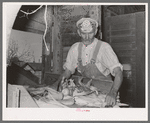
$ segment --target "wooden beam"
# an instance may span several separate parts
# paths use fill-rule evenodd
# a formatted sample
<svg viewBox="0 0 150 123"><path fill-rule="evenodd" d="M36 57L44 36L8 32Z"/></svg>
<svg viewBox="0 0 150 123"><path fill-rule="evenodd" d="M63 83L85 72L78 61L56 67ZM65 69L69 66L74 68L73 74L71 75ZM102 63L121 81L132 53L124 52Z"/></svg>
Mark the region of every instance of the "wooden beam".
<svg viewBox="0 0 150 123"><path fill-rule="evenodd" d="M53 37L54 35L53 40L54 38L53 45L53 69L52 73L59 74L61 74L63 69L62 67L63 65L63 51L62 44L62 40L60 32L60 19L58 15L58 7L56 6L54 6L54 30Z"/></svg>
<svg viewBox="0 0 150 123"><path fill-rule="evenodd" d="M35 20L30 18L29 20L30 20L37 23L45 26L45 23Z"/></svg>
<svg viewBox="0 0 150 123"><path fill-rule="evenodd" d="M94 5L93 7L92 5L89 11L89 14L91 18L95 19L98 23L98 31L96 35L96 38L101 39L101 5Z"/></svg>
<svg viewBox="0 0 150 123"><path fill-rule="evenodd" d="M36 29L30 27L26 27L23 31L30 32L43 35L44 33L44 31Z"/></svg>
<svg viewBox="0 0 150 123"><path fill-rule="evenodd" d="M107 11L116 16L118 15L118 14L108 9L107 10Z"/></svg>
<svg viewBox="0 0 150 123"><path fill-rule="evenodd" d="M41 81L42 79L42 84L44 83L45 73L46 72L51 72L51 61L52 57L51 57L52 55L51 54L52 44L51 46L52 42L52 28L53 18L52 20L53 12L53 6L47 6L46 21L47 19L47 32L45 36L45 38L46 46L43 40L43 42L42 47L43 45L42 50L42 74ZM48 46L48 50L47 48Z"/></svg>
<svg viewBox="0 0 150 123"><path fill-rule="evenodd" d="M101 23L102 36L102 40L105 41L107 41L107 38L105 34L107 33L105 32L107 27L106 26L105 18L108 17L110 17L110 12L107 11L108 4L107 6L102 5L101 7L102 13L102 17L101 15L102 19L102 23L101 21L102 25Z"/></svg>

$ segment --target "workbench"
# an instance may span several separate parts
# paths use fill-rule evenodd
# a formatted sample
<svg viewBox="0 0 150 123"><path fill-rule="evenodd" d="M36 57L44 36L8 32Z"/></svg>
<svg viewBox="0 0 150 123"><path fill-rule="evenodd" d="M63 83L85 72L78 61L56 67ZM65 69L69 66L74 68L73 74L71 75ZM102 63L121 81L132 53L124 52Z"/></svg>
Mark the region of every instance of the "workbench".
<svg viewBox="0 0 150 123"><path fill-rule="evenodd" d="M8 98L8 103L7 107L12 108L10 107L15 108L98 108L100 107L86 106L82 106L75 104L71 105L67 105L67 106L60 103L56 101L52 100L52 101L48 103L41 100L37 100L30 95L26 88L29 88L26 86L18 85L14 85L8 84L8 95L7 100ZM119 108L120 107L116 105L115 107Z"/></svg>

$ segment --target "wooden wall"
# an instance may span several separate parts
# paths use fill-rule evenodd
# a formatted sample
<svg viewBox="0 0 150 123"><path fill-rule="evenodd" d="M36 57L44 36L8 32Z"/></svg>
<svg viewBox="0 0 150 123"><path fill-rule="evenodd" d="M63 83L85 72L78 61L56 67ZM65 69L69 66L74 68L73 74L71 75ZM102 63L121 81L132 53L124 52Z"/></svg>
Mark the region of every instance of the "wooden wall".
<svg viewBox="0 0 150 123"><path fill-rule="evenodd" d="M127 76L124 76L123 83L120 89L121 97L122 102L128 103L132 106L136 106L143 107L145 106L145 14L144 12L140 12L138 13L119 15L115 16L105 17L104 30L103 34L104 33L103 37L112 47L117 55L119 59L122 64L128 64L131 66L131 70L125 71Z"/></svg>
<svg viewBox="0 0 150 123"><path fill-rule="evenodd" d="M145 39L146 41L145 34L145 13L143 12L141 12L136 14L136 29L137 29L136 33L137 37L136 40L137 44L136 42L137 47L136 60L136 75L137 79L136 77L137 82L136 87L136 95L137 99L136 106L140 107L144 107L146 106L145 103L145 98L146 100L145 96L146 96L145 92L146 86L145 87L146 83L145 78L146 78L145 73L145 68L148 66L145 66L145 60L146 56L145 51Z"/></svg>

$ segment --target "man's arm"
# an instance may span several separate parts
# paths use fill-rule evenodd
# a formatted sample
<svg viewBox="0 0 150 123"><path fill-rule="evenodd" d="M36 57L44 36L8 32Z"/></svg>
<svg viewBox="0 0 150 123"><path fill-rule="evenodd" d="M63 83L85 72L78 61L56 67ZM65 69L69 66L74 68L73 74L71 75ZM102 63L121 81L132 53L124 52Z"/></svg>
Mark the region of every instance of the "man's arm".
<svg viewBox="0 0 150 123"><path fill-rule="evenodd" d="M115 78L111 89L106 98L106 102L108 106L114 106L116 103L116 99L117 93L122 83L123 77L122 72L120 68L121 67L116 67L115 69L114 67L115 77Z"/></svg>

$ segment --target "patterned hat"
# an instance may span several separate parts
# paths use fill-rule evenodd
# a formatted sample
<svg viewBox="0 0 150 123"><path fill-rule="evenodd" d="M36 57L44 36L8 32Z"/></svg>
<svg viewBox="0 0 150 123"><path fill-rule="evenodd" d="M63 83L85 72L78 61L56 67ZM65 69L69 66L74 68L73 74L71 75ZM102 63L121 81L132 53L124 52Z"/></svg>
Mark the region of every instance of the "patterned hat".
<svg viewBox="0 0 150 123"><path fill-rule="evenodd" d="M79 20L76 24L76 26L82 30L83 32L87 32L87 33L92 31L93 27L95 26L97 29L98 25L98 24L96 20L89 18L83 18Z"/></svg>

